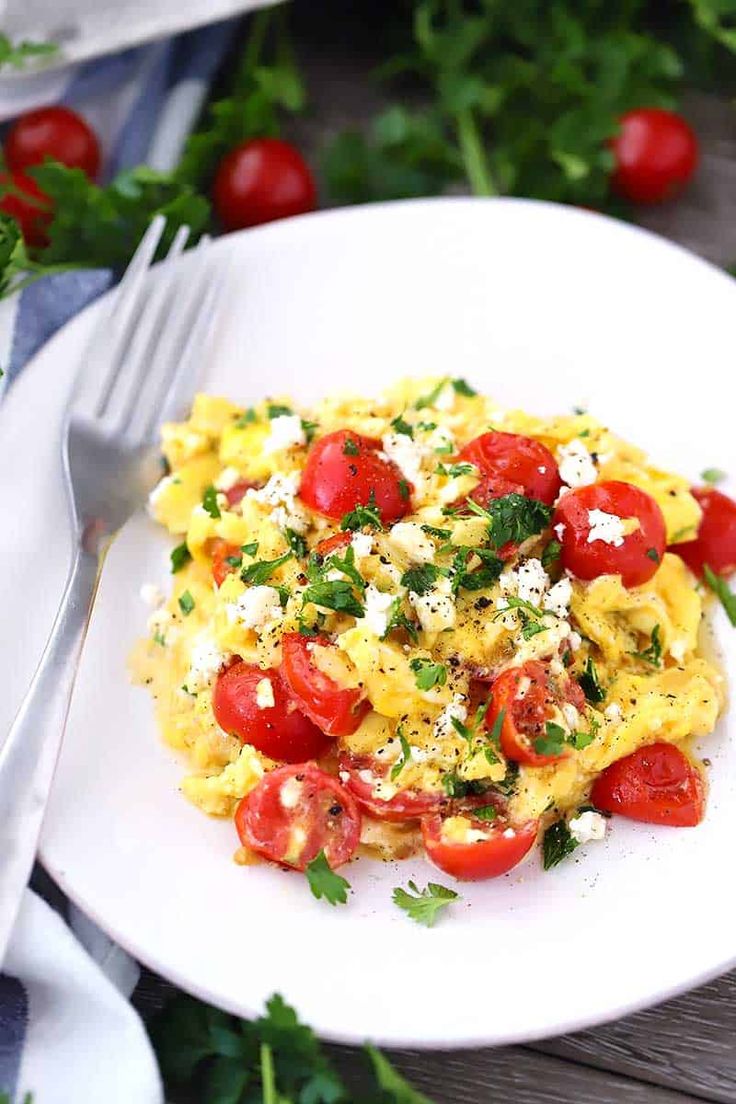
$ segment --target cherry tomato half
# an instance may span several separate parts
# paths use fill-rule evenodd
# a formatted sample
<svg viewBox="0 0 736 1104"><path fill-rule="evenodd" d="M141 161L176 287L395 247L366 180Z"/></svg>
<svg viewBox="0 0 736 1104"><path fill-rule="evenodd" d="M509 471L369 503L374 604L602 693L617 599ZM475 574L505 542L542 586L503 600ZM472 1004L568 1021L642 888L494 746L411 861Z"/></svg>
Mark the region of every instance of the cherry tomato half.
<svg viewBox="0 0 736 1104"><path fill-rule="evenodd" d="M41 164L48 158L72 168L79 168L91 179L96 178L100 165L100 149L96 135L82 116L65 106L57 105L37 109L20 116L10 128L4 144L5 159L10 169L14 171L23 171L29 167Z"/></svg>
<svg viewBox="0 0 736 1104"><path fill-rule="evenodd" d="M15 191L4 195L0 201L0 209L18 222L25 242L28 246L42 248L48 244L46 228L52 219L51 202L33 179L19 172L9 174L0 174L0 189L9 182Z"/></svg>
<svg viewBox="0 0 736 1104"><path fill-rule="evenodd" d="M624 586L632 587L644 584L655 574L666 546L666 528L661 509L652 496L631 484L615 481L607 481L575 489L565 494L557 505L552 521L553 530L561 533L561 566L580 579L590 580L602 575L620 575ZM601 539L590 540L593 521L590 511L598 511L619 519L636 519L638 526L634 531L611 542ZM557 525L562 525L562 531L557 531Z"/></svg>
<svg viewBox="0 0 736 1104"><path fill-rule="evenodd" d="M253 482L245 480L240 480L224 491L227 500L228 508L231 509L239 503L240 503L248 490L257 486Z"/></svg>
<svg viewBox="0 0 736 1104"><path fill-rule="evenodd" d="M351 543L352 533L345 531L341 531L318 542L315 549L316 553L324 558L333 553L345 549Z"/></svg>
<svg viewBox="0 0 736 1104"><path fill-rule="evenodd" d="M701 774L680 749L670 743L661 742L639 749L630 755L613 763L597 778L591 791L591 801L599 809L647 823L682 827L695 826L702 820L705 808L705 787Z"/></svg>
<svg viewBox="0 0 736 1104"><path fill-rule="evenodd" d="M696 575L701 575L705 563L717 574L728 575L736 571L736 501L714 488L695 488L691 491L703 510L697 536L695 540L672 546L672 550L679 555Z"/></svg>
<svg viewBox="0 0 736 1104"><path fill-rule="evenodd" d="M408 789L401 790L385 801L374 795L375 784L386 777L389 770L374 757L367 755L360 756L344 755L339 760L340 779L358 802L362 809L376 819L393 822L400 822L417 819L436 810L447 801L443 792Z"/></svg>
<svg viewBox="0 0 736 1104"><path fill-rule="evenodd" d="M391 522L405 515L411 508L409 491L398 467L389 460L379 455L380 441L341 429L318 440L310 449L301 482L300 496L309 507L328 517L338 519L359 505L367 505L373 499L383 522Z"/></svg>
<svg viewBox="0 0 736 1104"><path fill-rule="evenodd" d="M640 108L629 112L621 118L619 131L610 144L616 161L611 184L619 194L635 203L654 204L673 198L681 192L692 177L698 162L698 142L693 130L681 116L673 112L657 108Z"/></svg>
<svg viewBox="0 0 736 1104"><path fill-rule="evenodd" d="M302 870L323 850L330 867L335 868L351 858L358 846L361 826L361 814L353 798L333 776L321 770L313 762L279 768L266 774L254 789L239 803L235 815L235 824L242 843L271 861Z"/></svg>
<svg viewBox="0 0 736 1104"><path fill-rule="evenodd" d="M241 740L252 745L270 758L287 762L299 762L322 755L332 741L303 713L275 670L266 671L239 660L220 674L215 684L212 701L215 718L222 729ZM258 703L258 686L265 678L270 682L275 705L261 708Z"/></svg>
<svg viewBox="0 0 736 1104"><path fill-rule="evenodd" d="M487 505L488 501L513 492L539 500L550 506L555 501L561 486L558 467L552 454L542 443L522 435L491 431L472 440L460 450L459 459L476 465L481 475L481 481L470 496L482 505Z"/></svg>
<svg viewBox="0 0 736 1104"><path fill-rule="evenodd" d="M234 230L266 223L275 220L312 211L316 205L316 186L311 171L301 155L293 146L274 138L258 138L243 143L226 155L220 163L213 185L213 200L217 215L227 230Z"/></svg>
<svg viewBox="0 0 736 1104"><path fill-rule="evenodd" d="M220 538L213 538L209 543L209 550L212 562L211 567L213 578L217 586L220 587L228 575L238 568L226 561L231 557L237 557L240 553L240 548Z"/></svg>
<svg viewBox="0 0 736 1104"><path fill-rule="evenodd" d="M471 841L466 842L447 837L443 832L443 818L438 814L422 818L421 826L424 845L429 859L443 871L461 880L484 880L505 874L519 863L534 845L537 837L539 824L538 820L530 820L517 827L512 827L502 818L490 823L473 819L471 814L465 814L470 822L470 829L474 837Z"/></svg>
<svg viewBox="0 0 736 1104"><path fill-rule="evenodd" d="M557 715L557 710L567 703L573 705L581 713L585 707L585 698L577 682L564 673L553 679L548 665L537 660L530 660L520 666L508 668L498 676L492 686L492 699L485 721L488 731L493 730L503 712L500 734L501 749L508 759L530 766L542 766L564 759L570 752L566 747L558 754L545 754L534 749L535 740L546 737L546 723Z"/></svg>
<svg viewBox="0 0 736 1104"><path fill-rule="evenodd" d="M315 664L311 650L315 644L325 647L333 646L326 639L305 636L299 633L287 633L282 636L282 660L281 673L300 709L324 732L333 737L346 736L355 732L370 706L358 688L343 688Z"/></svg>

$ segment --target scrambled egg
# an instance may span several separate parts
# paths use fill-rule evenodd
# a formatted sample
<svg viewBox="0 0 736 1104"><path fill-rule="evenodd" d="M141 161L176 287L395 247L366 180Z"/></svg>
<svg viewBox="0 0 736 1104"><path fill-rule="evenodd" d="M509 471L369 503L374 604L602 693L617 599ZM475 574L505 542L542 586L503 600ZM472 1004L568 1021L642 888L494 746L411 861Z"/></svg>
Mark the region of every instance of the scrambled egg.
<svg viewBox="0 0 736 1104"><path fill-rule="evenodd" d="M212 687L219 671L234 655L267 669L279 666L281 634L298 630L308 614L338 646L315 650L315 661L341 686L361 687L372 707L354 733L338 741L343 749L395 766L402 754L398 729L411 750L395 780L377 784L376 797L387 799L404 789L443 790L448 781L498 786L507 797L510 822L569 814L580 807L595 776L612 762L657 739L679 744L712 731L722 704L722 678L698 648L702 601L693 577L675 553L666 553L649 583L627 590L616 575L561 583L559 566L550 561L536 582L546 607L534 634L525 633L523 610L508 607L509 573L476 590L451 587L455 547L479 548L487 531L485 518L447 512L477 485L478 475L452 460L461 446L491 428L535 437L554 453L564 478L573 461L593 479L621 479L645 489L662 508L670 543L692 539L701 513L684 479L651 466L645 455L585 413L545 419L500 407L453 380L420 379L401 382L382 398L334 397L301 411L286 398L273 398L247 410L222 398L198 395L188 421L162 427L162 449L170 470L150 497L150 512L177 540L171 596L149 616L149 633L132 658L135 677L151 689L163 738L187 757L191 769L183 784L184 795L206 813L227 817L274 763L219 728L212 713ZM297 494L310 440L343 428L378 439L412 486L412 513L385 530L366 525L352 536L355 563L365 584L363 619L329 609L304 609L305 551L339 530L339 524L308 510ZM525 660L538 657L559 664L563 646L573 675L580 675L592 658L606 696L579 721L593 736L586 746L547 766L510 769L498 747L488 756L488 732L474 725L473 685ZM219 588L212 583L212 546L217 537L243 550L241 562L279 561L264 585L243 581L239 570L231 570ZM364 842L383 855L407 854L413 829L365 819ZM428 563L445 569L425 596L412 592L401 580L410 567ZM548 528L523 543L514 567L540 559L552 536ZM417 660L442 667L445 679L423 689ZM471 551L465 569L482 567L481 559Z"/></svg>

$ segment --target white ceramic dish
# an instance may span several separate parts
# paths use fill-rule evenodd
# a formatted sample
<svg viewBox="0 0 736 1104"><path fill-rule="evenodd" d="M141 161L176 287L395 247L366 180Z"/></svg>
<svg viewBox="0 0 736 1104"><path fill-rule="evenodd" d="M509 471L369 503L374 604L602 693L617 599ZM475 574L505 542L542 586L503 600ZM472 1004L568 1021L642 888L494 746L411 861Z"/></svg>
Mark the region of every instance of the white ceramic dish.
<svg viewBox="0 0 736 1104"><path fill-rule="evenodd" d="M143 962L189 990L236 1013L256 1013L270 993L279 990L322 1035L351 1042L371 1038L383 1044L453 1047L513 1042L580 1028L655 1002L728 968L736 961L731 838L736 795L736 732L732 714L704 744L713 764L708 819L694 831L658 830L617 820L604 844L590 845L552 873L543 873L536 859L496 882L460 887L463 898L432 931L416 926L390 902L393 885L442 877L421 860L385 865L361 860L346 871L354 888L348 907L334 909L311 898L303 878L268 867L238 868L230 859L237 841L231 823L205 819L176 792L183 766L158 740L147 695L126 682L125 658L147 615L137 593L143 581L166 582L166 538L142 515L128 525L111 550L102 578L43 840L42 859L70 896ZM736 470L729 391L736 283L704 262L645 232L582 211L521 201L439 200L316 214L222 240L216 247L233 260L223 327L204 370L204 387L245 400L284 390L306 398L337 388L377 389L398 375L429 372L462 374L503 401L537 410L563 410L581 402L666 464L695 475L706 465ZM12 390L1 414L0 449L5 524L0 533L6 627L0 717L9 723L53 615L69 551L56 449L62 403L97 309L92 307L52 340ZM716 617L727 665L734 669L736 636L720 613Z"/></svg>

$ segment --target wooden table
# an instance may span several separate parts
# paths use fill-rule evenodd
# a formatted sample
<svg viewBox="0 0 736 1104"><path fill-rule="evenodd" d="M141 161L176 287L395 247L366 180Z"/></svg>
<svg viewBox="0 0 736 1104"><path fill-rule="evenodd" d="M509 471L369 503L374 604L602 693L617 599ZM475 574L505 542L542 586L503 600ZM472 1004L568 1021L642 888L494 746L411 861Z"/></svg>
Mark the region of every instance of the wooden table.
<svg viewBox="0 0 736 1104"><path fill-rule="evenodd" d="M398 1051L391 1054L400 1069L438 1104L588 1104L620 1104L680 1104L700 1100L736 1103L736 972L674 1000L606 1026L525 1046L445 1053ZM290 136L314 158L327 137L339 127L360 124L382 105L381 91L369 78L376 59L370 23L351 21L352 5L319 2L317 14L307 3L295 4L296 36L312 102L310 113L291 128ZM696 182L678 204L654 209L641 218L643 224L719 264L736 263L736 114L728 103L701 96L690 96L685 107L701 138L702 163ZM172 990L168 984L146 972L133 999L145 1017L160 1007ZM362 1062L351 1048L334 1046L329 1049L349 1083L360 1085ZM692 937L707 939L707 918L702 931Z"/></svg>

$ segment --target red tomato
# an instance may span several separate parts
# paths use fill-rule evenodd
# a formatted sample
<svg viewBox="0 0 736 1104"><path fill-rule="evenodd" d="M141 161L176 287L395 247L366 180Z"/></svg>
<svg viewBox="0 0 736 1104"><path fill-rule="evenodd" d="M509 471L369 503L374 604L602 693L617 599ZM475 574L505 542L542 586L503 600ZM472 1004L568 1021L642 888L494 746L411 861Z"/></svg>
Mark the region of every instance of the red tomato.
<svg viewBox="0 0 736 1104"><path fill-rule="evenodd" d="M10 178L13 188L25 194L7 194L0 199L0 210L16 219L20 227L25 243L29 246L42 248L48 244L48 237L45 230L52 218L51 203L47 196L43 193L34 180L19 172L8 174L0 174L0 191Z"/></svg>
<svg viewBox="0 0 736 1104"><path fill-rule="evenodd" d="M227 558L240 555L240 548L220 538L213 538L209 543L209 549L212 562L211 569L216 586L220 587L228 575L237 569L227 562Z"/></svg>
<svg viewBox="0 0 736 1104"><path fill-rule="evenodd" d="M361 756L344 755L340 758L339 767L341 780L358 802L361 808L376 819L393 822L401 822L419 818L437 809L447 801L443 792L422 791L411 789L401 790L388 800L382 800L372 794L377 780L387 777L388 769L375 758L367 755ZM371 780L367 774L373 775Z"/></svg>
<svg viewBox="0 0 736 1104"><path fill-rule="evenodd" d="M79 168L91 179L96 178L100 164L100 148L95 134L86 121L79 114L65 106L57 105L37 109L20 116L11 127L4 144L5 159L10 169L14 171L23 171L29 167L41 164L48 158L72 168Z"/></svg>
<svg viewBox="0 0 736 1104"><path fill-rule="evenodd" d="M484 839L466 843L457 842L444 838L442 832L443 819L439 814L423 817L421 824L424 845L430 860L443 871L461 880L484 880L505 874L520 862L533 846L537 837L539 820L530 820L518 827L511 827L508 822L499 818L493 822L477 821L468 813L472 829L482 831L485 835Z"/></svg>
<svg viewBox="0 0 736 1104"><path fill-rule="evenodd" d="M410 497L397 465L379 455L380 441L341 429L318 440L310 449L301 482L300 496L307 505L325 516L338 519L359 505L368 505L372 495L384 522L391 522L405 515L411 508Z"/></svg>
<svg viewBox="0 0 736 1104"><path fill-rule="evenodd" d="M486 715L486 728L491 731L503 711L500 738L502 751L508 759L531 766L542 766L564 759L570 752L566 747L558 754L544 754L535 750L534 743L536 739L545 737L545 723L556 715L556 709L567 703L572 704L581 713L585 707L585 698L577 682L565 674L553 679L548 665L536 660L530 660L520 666L506 669L493 683L491 704Z"/></svg>
<svg viewBox="0 0 736 1104"><path fill-rule="evenodd" d="M359 689L342 688L314 663L309 645L332 646L328 640L315 637L307 637L299 633L287 633L282 636L282 659L281 674L303 713L326 733L334 737L351 735L357 729L363 717L370 707Z"/></svg>
<svg viewBox="0 0 736 1104"><path fill-rule="evenodd" d="M559 502L552 519L553 530L562 525L560 564L580 579L590 580L602 575L620 575L624 586L632 587L644 584L655 574L666 546L666 526L660 507L648 493L630 484L616 481L607 481L579 488L566 493ZM588 541L592 526L588 516L593 509L624 519L637 518L640 527L624 537L619 546L600 540Z"/></svg>
<svg viewBox="0 0 736 1104"><path fill-rule="evenodd" d="M246 480L242 480L237 482L223 492L227 498L228 508L232 509L236 505L241 502L247 491L257 485L254 483Z"/></svg>
<svg viewBox="0 0 736 1104"><path fill-rule="evenodd" d="M736 571L736 501L714 488L694 488L692 492L702 509L703 513L696 540L672 546L672 550L680 555L694 573L701 576L705 563L717 574L728 575Z"/></svg>
<svg viewBox="0 0 736 1104"><path fill-rule="evenodd" d="M242 661L238 661L217 676L212 701L215 718L222 729L254 747L270 758L287 762L300 762L323 754L331 742L310 719L304 715L275 670L266 671ZM271 682L274 699L274 707L259 708L257 700L257 685L266 678Z"/></svg>
<svg viewBox="0 0 736 1104"><path fill-rule="evenodd" d="M705 787L701 774L680 749L669 743L660 742L639 749L630 755L613 763L596 779L591 792L591 801L599 809L648 823L684 827L698 825L703 818L705 803Z"/></svg>
<svg viewBox="0 0 736 1104"><path fill-rule="evenodd" d="M309 763L282 767L268 773L238 805L235 815L235 824L242 843L271 861L302 870L323 850L330 866L334 869L351 858L358 846L361 826L361 814L354 800L334 777Z"/></svg>
<svg viewBox="0 0 736 1104"><path fill-rule="evenodd" d="M218 216L226 230L236 230L311 211L316 207L316 186L311 171L299 152L293 146L274 138L259 138L245 142L226 155L220 163L213 185L213 201Z"/></svg>
<svg viewBox="0 0 736 1104"><path fill-rule="evenodd" d="M341 531L333 535L318 542L315 549L317 554L324 558L333 553L341 550L347 547L351 542L352 533Z"/></svg>
<svg viewBox="0 0 736 1104"><path fill-rule="evenodd" d="M482 475L481 482L470 495L482 505L487 505L488 501L513 492L539 500L550 506L555 500L562 486L556 462L550 451L540 442L522 435L491 431L472 440L460 450L459 459L475 464Z"/></svg>
<svg viewBox="0 0 736 1104"><path fill-rule="evenodd" d="M629 112L621 118L619 132L610 144L616 161L611 184L619 194L636 203L652 204L673 198L681 192L692 177L698 162L698 142L693 130L680 115L659 108L641 108Z"/></svg>

